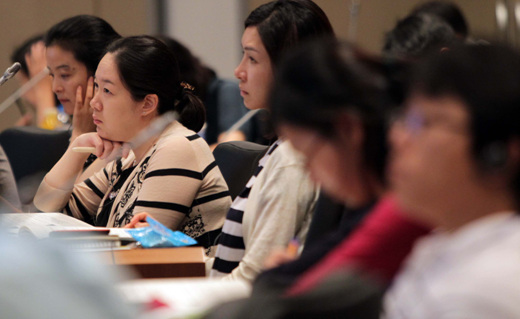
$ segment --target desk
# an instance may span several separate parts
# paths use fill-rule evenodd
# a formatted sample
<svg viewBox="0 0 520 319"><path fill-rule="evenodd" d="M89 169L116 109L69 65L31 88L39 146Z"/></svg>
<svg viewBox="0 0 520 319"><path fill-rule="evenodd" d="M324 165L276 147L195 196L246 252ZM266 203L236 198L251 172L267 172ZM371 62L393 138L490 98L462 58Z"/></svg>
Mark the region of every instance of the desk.
<svg viewBox="0 0 520 319"><path fill-rule="evenodd" d="M149 304L155 300L159 300L169 306L146 311L143 317L160 319L165 318L200 318L206 311L214 306L230 301L250 296L251 290L251 283L241 280L236 280L226 281L216 278L175 278L171 279L146 279L134 280L123 282L117 285L117 289L122 293L124 298L130 303L141 305L145 304Z"/></svg>
<svg viewBox="0 0 520 319"><path fill-rule="evenodd" d="M145 249L139 248L127 250L102 251L96 252L85 252L99 255L100 260L104 263L111 265L121 265L130 266L143 278L160 278L183 277L205 277L204 251L202 247L179 247L177 248L165 248Z"/></svg>

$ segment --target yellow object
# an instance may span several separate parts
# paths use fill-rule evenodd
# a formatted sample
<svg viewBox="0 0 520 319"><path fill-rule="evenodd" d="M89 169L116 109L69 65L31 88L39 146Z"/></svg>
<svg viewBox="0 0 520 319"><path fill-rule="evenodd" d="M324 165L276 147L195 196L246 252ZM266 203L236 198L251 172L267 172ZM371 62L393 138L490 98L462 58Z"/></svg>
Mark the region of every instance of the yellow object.
<svg viewBox="0 0 520 319"><path fill-rule="evenodd" d="M50 111L46 111L44 119L40 125L38 125L42 128L50 130L54 130L55 129L61 125L61 123L58 119L58 114L57 110L48 110Z"/></svg>

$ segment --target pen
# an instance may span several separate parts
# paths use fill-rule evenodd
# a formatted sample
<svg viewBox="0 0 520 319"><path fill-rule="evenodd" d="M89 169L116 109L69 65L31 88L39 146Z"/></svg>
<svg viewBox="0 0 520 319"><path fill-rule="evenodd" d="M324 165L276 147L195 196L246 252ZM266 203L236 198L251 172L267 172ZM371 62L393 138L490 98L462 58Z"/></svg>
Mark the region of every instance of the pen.
<svg viewBox="0 0 520 319"><path fill-rule="evenodd" d="M73 146L72 151L80 153L94 153L96 149L94 148L96 147L74 147Z"/></svg>

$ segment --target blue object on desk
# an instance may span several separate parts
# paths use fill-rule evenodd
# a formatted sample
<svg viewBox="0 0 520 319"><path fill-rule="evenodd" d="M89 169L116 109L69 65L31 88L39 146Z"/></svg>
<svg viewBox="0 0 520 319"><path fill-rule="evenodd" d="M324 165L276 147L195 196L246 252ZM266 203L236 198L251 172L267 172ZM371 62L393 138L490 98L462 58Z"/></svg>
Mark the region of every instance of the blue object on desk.
<svg viewBox="0 0 520 319"><path fill-rule="evenodd" d="M150 226L141 228L131 229L124 230L127 232L145 248L170 247L178 247L194 245L198 241L179 231L173 231L163 225L154 219L147 217L146 220Z"/></svg>

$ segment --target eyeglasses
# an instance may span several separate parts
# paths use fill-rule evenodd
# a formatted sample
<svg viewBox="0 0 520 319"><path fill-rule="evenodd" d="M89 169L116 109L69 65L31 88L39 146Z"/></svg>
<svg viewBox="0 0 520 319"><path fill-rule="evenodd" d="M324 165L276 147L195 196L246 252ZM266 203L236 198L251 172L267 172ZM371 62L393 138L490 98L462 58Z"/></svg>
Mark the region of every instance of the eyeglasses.
<svg viewBox="0 0 520 319"><path fill-rule="evenodd" d="M457 134L467 134L467 125L459 123L455 123L455 120L448 115L440 112L433 114L427 114L417 107L409 107L407 110L393 117L393 124L396 124L400 126L413 136L417 136L427 130L440 128L445 131Z"/></svg>

